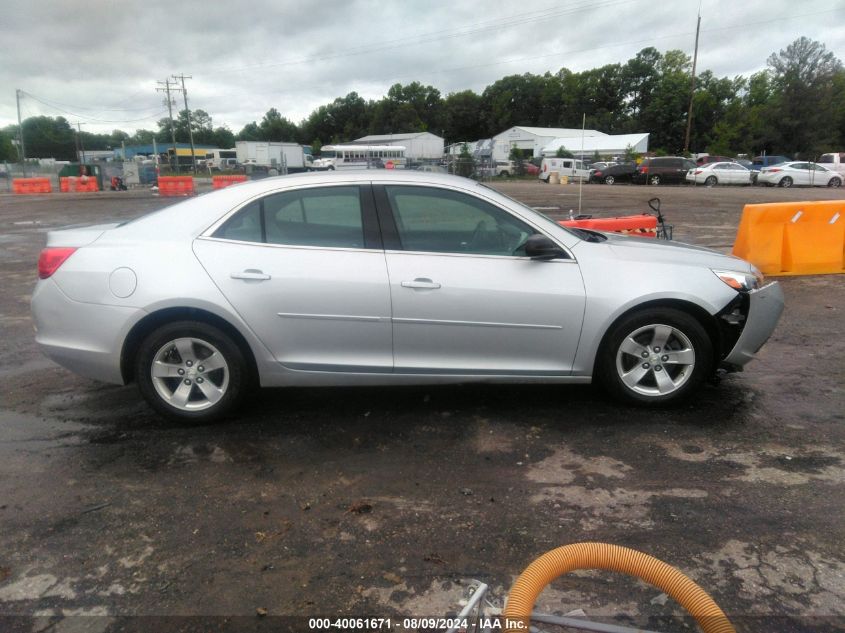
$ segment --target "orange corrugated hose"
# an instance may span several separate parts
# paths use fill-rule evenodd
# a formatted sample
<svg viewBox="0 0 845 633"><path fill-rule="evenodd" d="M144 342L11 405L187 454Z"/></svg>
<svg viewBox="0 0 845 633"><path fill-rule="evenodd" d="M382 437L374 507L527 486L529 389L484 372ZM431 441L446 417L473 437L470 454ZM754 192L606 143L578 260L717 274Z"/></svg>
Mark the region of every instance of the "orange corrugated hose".
<svg viewBox="0 0 845 633"><path fill-rule="evenodd" d="M624 573L637 577L658 588L674 599L690 613L706 633L735 633L735 630L724 613L703 589L675 568L651 556L626 547L602 543L579 543L563 546L548 552L538 558L525 569L511 588L503 614L506 622L505 629L511 631L527 631L531 612L540 593L547 585L559 576L578 569L600 569Z"/></svg>

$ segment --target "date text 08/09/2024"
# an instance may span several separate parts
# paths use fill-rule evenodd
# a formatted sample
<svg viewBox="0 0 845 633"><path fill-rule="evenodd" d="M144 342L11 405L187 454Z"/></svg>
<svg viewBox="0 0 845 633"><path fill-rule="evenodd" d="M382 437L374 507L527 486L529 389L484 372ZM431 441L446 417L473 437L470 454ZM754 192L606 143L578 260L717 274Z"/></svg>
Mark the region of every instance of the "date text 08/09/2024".
<svg viewBox="0 0 845 633"><path fill-rule="evenodd" d="M433 617L415 617L399 619L391 618L361 617L363 618L310 618L308 624L309 630L316 631L320 630L333 631L391 631L396 630L437 633L454 628L461 632L468 630L471 623L476 624L475 619L465 618ZM520 620L507 619L496 617L482 618L480 623L481 629L500 630L527 630L526 624Z"/></svg>

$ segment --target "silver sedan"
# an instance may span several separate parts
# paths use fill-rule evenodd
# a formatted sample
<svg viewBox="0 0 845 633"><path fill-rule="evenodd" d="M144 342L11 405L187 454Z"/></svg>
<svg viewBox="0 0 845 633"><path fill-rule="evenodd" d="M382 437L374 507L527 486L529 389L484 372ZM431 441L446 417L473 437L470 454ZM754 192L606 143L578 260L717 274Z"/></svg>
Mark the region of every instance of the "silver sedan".
<svg viewBox="0 0 845 633"><path fill-rule="evenodd" d="M39 262L39 280L31 301L38 343L46 355L79 374L110 383L137 382L141 393L158 412L176 418L211 419L231 412L250 386L435 384L478 381L580 383L599 380L613 396L630 403L661 404L685 398L719 367L737 369L749 361L772 333L784 305L779 284L762 285L760 273L747 262L699 247L562 227L529 208L479 183L452 176L414 172L363 171L295 175L244 183L194 198L124 224L110 224L50 232Z"/></svg>

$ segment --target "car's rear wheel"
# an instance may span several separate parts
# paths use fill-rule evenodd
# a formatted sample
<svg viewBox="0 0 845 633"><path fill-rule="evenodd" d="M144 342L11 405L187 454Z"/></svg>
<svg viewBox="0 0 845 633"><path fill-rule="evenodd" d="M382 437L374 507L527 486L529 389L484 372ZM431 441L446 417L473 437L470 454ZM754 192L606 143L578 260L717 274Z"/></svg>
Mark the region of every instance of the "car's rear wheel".
<svg viewBox="0 0 845 633"><path fill-rule="evenodd" d="M658 175L651 175L648 180L649 184L654 185L659 185L661 182L661 177Z"/></svg>
<svg viewBox="0 0 845 633"><path fill-rule="evenodd" d="M624 402L646 405L660 405L680 401L695 391L713 369L713 347L709 336L699 321L687 313L671 308L652 308L631 314L616 324L605 340L597 360L599 378L611 395Z"/></svg>
<svg viewBox="0 0 845 633"><path fill-rule="evenodd" d="M237 344L223 331L204 322L181 321L163 325L151 332L141 343L136 357L135 374L141 394L157 412L174 419L205 421L219 419L234 407L247 389L249 378L244 356Z"/></svg>
<svg viewBox="0 0 845 633"><path fill-rule="evenodd" d="M501 172L500 171L500 176L506 178L510 176L509 172L505 170Z"/></svg>
<svg viewBox="0 0 845 633"><path fill-rule="evenodd" d="M793 184L793 180L790 176L786 176L780 180L778 184L782 187L787 188L791 187Z"/></svg>
<svg viewBox="0 0 845 633"><path fill-rule="evenodd" d="M710 176L705 179L705 185L711 187L715 186L718 182L717 178L714 176Z"/></svg>
<svg viewBox="0 0 845 633"><path fill-rule="evenodd" d="M842 180L837 177L833 177L828 183L828 187L834 187L839 188L842 184Z"/></svg>
<svg viewBox="0 0 845 633"><path fill-rule="evenodd" d="M615 177L612 175L607 175L604 180L605 184L612 185L615 183Z"/></svg>

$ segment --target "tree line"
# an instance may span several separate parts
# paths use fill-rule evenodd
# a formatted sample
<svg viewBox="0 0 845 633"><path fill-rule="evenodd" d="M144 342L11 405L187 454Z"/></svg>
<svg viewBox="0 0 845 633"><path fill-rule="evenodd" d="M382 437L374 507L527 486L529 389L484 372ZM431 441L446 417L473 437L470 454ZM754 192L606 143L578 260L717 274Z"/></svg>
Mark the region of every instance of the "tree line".
<svg viewBox="0 0 845 633"><path fill-rule="evenodd" d="M271 107L260 121L249 122L236 135L226 125L214 127L211 115L200 109L190 111L194 143L233 148L235 140L290 141L312 145L316 153L322 144L350 141L364 135L429 131L453 143L489 138L515 125L580 128L585 113L586 127L611 134L650 132L650 149L658 153L678 153L683 148L690 92L691 58L680 50L659 51L648 46L627 61L573 73L564 67L556 73L510 75L495 81L479 94L468 89L443 96L437 88L417 82L393 85L381 100L366 100L354 91L318 108L297 125ZM707 69L696 76L692 106L691 151L718 154L782 154L811 158L824 151L845 151L845 72L841 61L821 43L803 36L767 59L767 68L748 77L717 77ZM30 117L23 122L27 155L74 159L76 133L64 117ZM110 134L80 133L80 142L89 150L120 147L121 141L127 144L170 143L169 120L158 120L158 130L138 130L132 135L116 129ZM11 140L17 133L17 125L0 130L0 160L16 160ZM189 141L188 113L182 110L174 120L176 141Z"/></svg>

